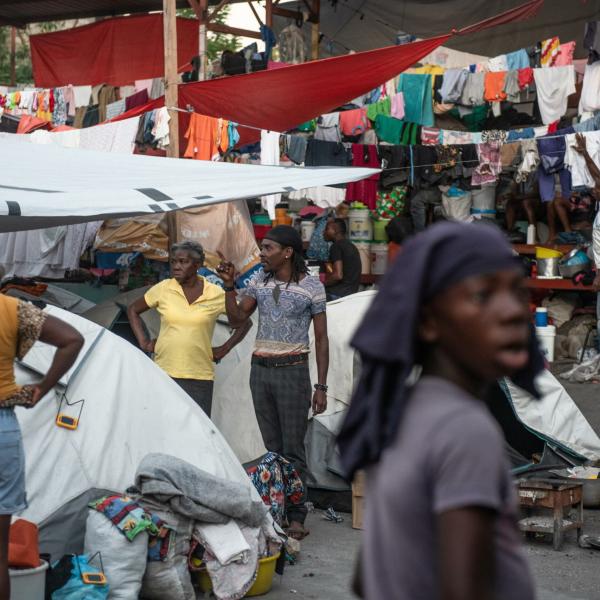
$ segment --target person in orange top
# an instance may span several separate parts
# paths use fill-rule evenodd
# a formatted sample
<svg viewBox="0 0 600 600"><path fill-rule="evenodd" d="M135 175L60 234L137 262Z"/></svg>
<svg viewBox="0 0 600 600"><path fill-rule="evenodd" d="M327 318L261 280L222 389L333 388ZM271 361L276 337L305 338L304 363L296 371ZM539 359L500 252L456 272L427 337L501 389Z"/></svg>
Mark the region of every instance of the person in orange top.
<svg viewBox="0 0 600 600"><path fill-rule="evenodd" d="M0 600L10 600L10 582L8 568L8 538L12 514L20 512L27 507L25 488L25 462L20 428L14 410L15 406L33 407L49 392L74 363L83 344L83 338L75 329L66 323L45 313L30 303L0 293ZM15 382L14 359L22 359L38 339L57 348L53 361L46 375L38 383L21 387Z"/></svg>
<svg viewBox="0 0 600 600"><path fill-rule="evenodd" d="M385 229L389 240L388 249L388 263L390 266L401 252L403 244L414 234L414 230L412 222L410 218L406 216L396 216L387 224Z"/></svg>

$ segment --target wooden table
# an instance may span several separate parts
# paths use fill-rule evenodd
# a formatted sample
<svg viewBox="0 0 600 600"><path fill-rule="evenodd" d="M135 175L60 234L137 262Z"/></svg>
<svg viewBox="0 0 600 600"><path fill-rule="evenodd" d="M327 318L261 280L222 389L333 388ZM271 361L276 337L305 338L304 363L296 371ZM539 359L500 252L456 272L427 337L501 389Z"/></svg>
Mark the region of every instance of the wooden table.
<svg viewBox="0 0 600 600"><path fill-rule="evenodd" d="M579 540L583 526L583 488L581 484L562 479L522 479L517 482L520 507L529 515L519 521L519 528L524 532L549 534L553 536L553 550L560 550L565 532L573 529L577 529L577 539ZM576 508L576 520L564 519L564 508ZM537 516L531 515L534 509L542 509L546 511L552 511L552 517Z"/></svg>

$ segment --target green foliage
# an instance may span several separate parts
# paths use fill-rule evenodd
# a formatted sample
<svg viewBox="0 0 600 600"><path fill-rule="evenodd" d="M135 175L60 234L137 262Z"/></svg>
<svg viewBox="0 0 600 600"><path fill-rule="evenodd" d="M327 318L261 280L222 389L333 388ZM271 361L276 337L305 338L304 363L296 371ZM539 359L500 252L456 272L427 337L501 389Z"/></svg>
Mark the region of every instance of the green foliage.
<svg viewBox="0 0 600 600"><path fill-rule="evenodd" d="M242 46L238 37L225 34L209 32L208 37L207 50L208 60L211 61L219 58L224 50L236 51ZM230 6L225 6L218 13L214 20L215 23L226 24L226 20L230 10ZM195 18L195 12L191 9L182 9L177 11L178 16L190 18Z"/></svg>

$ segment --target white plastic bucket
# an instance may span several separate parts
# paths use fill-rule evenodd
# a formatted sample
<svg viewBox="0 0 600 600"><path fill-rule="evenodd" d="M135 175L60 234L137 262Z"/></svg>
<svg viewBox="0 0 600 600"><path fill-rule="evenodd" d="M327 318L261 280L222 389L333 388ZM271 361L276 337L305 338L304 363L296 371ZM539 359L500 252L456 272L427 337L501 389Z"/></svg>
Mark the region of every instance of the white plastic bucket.
<svg viewBox="0 0 600 600"><path fill-rule="evenodd" d="M369 209L355 209L348 212L349 226L349 239L353 241L367 241L372 239L373 235L373 227Z"/></svg>
<svg viewBox="0 0 600 600"><path fill-rule="evenodd" d="M491 185L489 186L484 186L480 189L473 189L471 193L472 195L472 201L471 214L487 218L494 219L496 215L496 185Z"/></svg>
<svg viewBox="0 0 600 600"><path fill-rule="evenodd" d="M42 560L40 566L32 569L9 569L11 589L10 600L44 600L45 594L45 588L46 572L49 566L47 562Z"/></svg>
<svg viewBox="0 0 600 600"><path fill-rule="evenodd" d="M360 258L361 262L361 275L367 275L371 273L371 264L372 260L371 253L371 242L353 242L359 253Z"/></svg>
<svg viewBox="0 0 600 600"><path fill-rule="evenodd" d="M387 269L388 253L388 245L385 243L373 243L371 246L372 264L371 273L377 275L384 275Z"/></svg>
<svg viewBox="0 0 600 600"><path fill-rule="evenodd" d="M301 237L303 242L310 242L315 229L315 225L314 221L301 221Z"/></svg>
<svg viewBox="0 0 600 600"><path fill-rule="evenodd" d="M539 341L542 353L548 362L554 362L554 356L556 332L556 327L551 325L544 327L536 327L536 334Z"/></svg>

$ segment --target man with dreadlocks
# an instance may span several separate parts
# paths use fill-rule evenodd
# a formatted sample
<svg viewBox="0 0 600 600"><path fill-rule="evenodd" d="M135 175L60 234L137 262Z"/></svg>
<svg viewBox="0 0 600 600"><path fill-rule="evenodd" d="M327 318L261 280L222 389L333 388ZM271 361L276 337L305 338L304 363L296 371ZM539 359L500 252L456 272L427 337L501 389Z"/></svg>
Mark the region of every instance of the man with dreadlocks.
<svg viewBox="0 0 600 600"><path fill-rule="evenodd" d="M326 385L329 357L326 312L326 296L324 287L317 277L310 276L302 254L303 247L300 235L293 227L277 226L270 231L262 242L260 256L263 269L243 292L238 303L233 284L235 275L233 265L222 257L218 270L225 286L227 314L232 327L239 327L258 307L258 331L252 359L250 383L255 411L265 446L268 450L282 455L294 465L306 487L307 469L304 442L312 394L312 410L315 415L324 412L327 406ZM305 495L301 503L288 508L287 515L289 524L288 535L300 540L308 534L303 525L306 517ZM318 380L312 392L308 364L310 323L314 326Z"/></svg>

